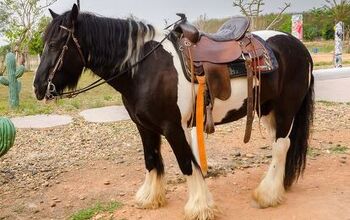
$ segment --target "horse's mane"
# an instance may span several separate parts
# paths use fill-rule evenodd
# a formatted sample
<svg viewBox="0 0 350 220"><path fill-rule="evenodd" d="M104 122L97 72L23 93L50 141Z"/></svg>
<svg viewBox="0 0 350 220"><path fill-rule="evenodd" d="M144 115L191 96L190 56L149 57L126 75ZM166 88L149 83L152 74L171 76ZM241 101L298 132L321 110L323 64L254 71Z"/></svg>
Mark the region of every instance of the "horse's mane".
<svg viewBox="0 0 350 220"><path fill-rule="evenodd" d="M80 41L82 49L85 53L88 51L89 63L91 69L96 68L101 68L102 66L112 72L119 71L125 66L129 66L135 63L141 55L140 53L141 49L145 42L153 39L155 34L155 30L153 26L133 19L117 19L98 16L91 13L79 13L77 25L75 34ZM61 31L63 31L59 26L68 24L70 16L70 10L57 17L52 21L46 30L44 37L45 42L47 42Z"/></svg>

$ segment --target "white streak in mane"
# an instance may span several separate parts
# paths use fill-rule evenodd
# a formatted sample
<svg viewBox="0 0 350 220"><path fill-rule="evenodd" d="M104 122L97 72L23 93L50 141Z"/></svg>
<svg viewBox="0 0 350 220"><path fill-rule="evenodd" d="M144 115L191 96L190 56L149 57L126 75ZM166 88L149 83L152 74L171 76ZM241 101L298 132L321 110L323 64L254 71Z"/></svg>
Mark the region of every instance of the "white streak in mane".
<svg viewBox="0 0 350 220"><path fill-rule="evenodd" d="M126 64L130 64L128 65L131 66L138 62L139 58L140 60L140 55L141 49L146 42L153 40L154 36L154 30L148 26L148 25L138 21L128 20L129 25L128 42L128 46L126 54L122 62L119 66L119 71L120 71L124 68ZM133 37L134 30L135 26L134 27L133 22L135 22L137 26L137 31L136 42L134 42ZM136 67L132 69L132 76L137 69L137 65Z"/></svg>
<svg viewBox="0 0 350 220"><path fill-rule="evenodd" d="M124 59L120 65L120 71L124 66L129 60L132 54L133 50L132 31L133 33L132 21L130 20L128 20L129 25L128 42L128 47L126 55Z"/></svg>

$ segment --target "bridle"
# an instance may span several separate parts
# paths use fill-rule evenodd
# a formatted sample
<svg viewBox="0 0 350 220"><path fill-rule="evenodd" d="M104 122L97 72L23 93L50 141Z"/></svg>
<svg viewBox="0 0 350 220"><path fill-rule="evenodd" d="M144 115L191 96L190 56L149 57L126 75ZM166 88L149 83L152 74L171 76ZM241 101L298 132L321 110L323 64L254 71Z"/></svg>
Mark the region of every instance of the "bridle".
<svg viewBox="0 0 350 220"><path fill-rule="evenodd" d="M60 25L61 29L68 31L68 36L60 54L53 69L50 73L48 79L48 83L46 92L45 96L46 100L49 100L61 98L72 98L77 96L77 95L85 92L116 79L129 72L138 65L142 62L157 49L161 46L164 41L172 34L172 30L167 33L162 40L157 43L152 49L135 63L123 71L116 74L105 80L101 78L90 84L80 89L74 90L75 91L64 92L60 94L57 91L55 86L52 81L56 73L62 68L63 62L64 57L68 48L68 44L71 38L72 38L78 51L82 62L85 69L86 67L86 62L80 45L77 39L74 34L74 24L71 30L64 26ZM163 30L168 30L171 26L175 25L183 20L182 16L180 19L169 25Z"/></svg>
<svg viewBox="0 0 350 220"><path fill-rule="evenodd" d="M65 55L68 50L68 46L70 39L73 39L73 43L74 42L79 54L84 67L86 66L86 62L80 45L77 38L75 37L74 32L74 26L70 29L62 25L59 27L68 32L68 35L64 45L52 71L50 73L48 77L48 83L46 93L45 95L46 99L50 100L55 98L56 96L57 98L58 93L56 90L56 86L54 85L52 81L56 73L62 68L63 62Z"/></svg>

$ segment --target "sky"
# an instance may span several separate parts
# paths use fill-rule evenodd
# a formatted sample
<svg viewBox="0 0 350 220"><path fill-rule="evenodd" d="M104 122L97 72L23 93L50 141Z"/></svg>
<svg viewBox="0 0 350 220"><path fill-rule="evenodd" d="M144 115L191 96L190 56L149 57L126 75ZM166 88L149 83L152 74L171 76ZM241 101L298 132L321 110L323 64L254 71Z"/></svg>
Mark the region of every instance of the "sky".
<svg viewBox="0 0 350 220"><path fill-rule="evenodd" d="M170 21L175 21L177 18L175 14L179 12L185 13L190 20L194 20L201 15L206 14L208 18L222 18L236 15L240 15L239 9L232 6L232 0L121 0L81 0L81 11L90 11L102 15L112 17L124 17L132 14L137 17L147 21L154 25L159 26L164 25L164 19L168 19ZM286 12L300 12L324 5L325 0L265 0L264 13L274 12L278 12L280 7L284 6L284 2L291 2L291 8ZM51 7L56 13L61 13L67 10L70 10L73 4L77 0L59 0Z"/></svg>
<svg viewBox="0 0 350 220"><path fill-rule="evenodd" d="M205 14L209 18L222 18L231 16L240 15L240 11L232 6L232 0L80 0L81 8L82 11L86 11L105 16L117 18L122 18L130 15L131 14L160 28L164 27L165 21L166 19L170 23L178 19L175 14L179 12L186 14L190 21L193 21L201 15ZM264 13L279 12L279 8L283 6L285 2L291 2L291 7L285 12L291 12L293 13L306 11L315 7L320 7L324 5L325 0L265 0ZM59 0L50 7L50 8L57 13L62 13L70 9L77 0ZM4 44L4 40L0 38L0 45ZM49 15L48 10L45 14Z"/></svg>

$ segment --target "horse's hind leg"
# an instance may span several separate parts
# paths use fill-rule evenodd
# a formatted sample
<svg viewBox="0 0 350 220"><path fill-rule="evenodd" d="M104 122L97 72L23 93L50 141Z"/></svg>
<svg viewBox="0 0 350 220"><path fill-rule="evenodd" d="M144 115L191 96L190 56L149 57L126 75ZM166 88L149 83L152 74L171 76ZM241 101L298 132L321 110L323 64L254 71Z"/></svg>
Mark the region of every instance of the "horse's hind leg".
<svg viewBox="0 0 350 220"><path fill-rule="evenodd" d="M174 152L181 170L184 175L186 175L187 183L188 185L189 197L188 201L185 206L185 219L194 220L209 220L214 219L216 209L211 195L208 189L205 181L201 171L194 157L189 144L189 132L185 126L177 126L173 124L166 129L165 136L172 148ZM186 139L187 136L188 142Z"/></svg>
<svg viewBox="0 0 350 220"><path fill-rule="evenodd" d="M143 143L145 163L147 171L145 181L136 194L136 201L140 208L146 208L153 208L152 209L160 207L164 205L166 201L165 196L164 170L162 158L160 150L161 139L160 134L155 133L140 126L137 126Z"/></svg>
<svg viewBox="0 0 350 220"><path fill-rule="evenodd" d="M267 173L263 179L260 184L253 193L253 199L256 201L258 206L262 208L278 205L283 200L284 192L284 179L286 158L288 150L290 145L290 141L289 136L293 121L293 117L283 117L276 121L275 112L271 111L268 115L262 117L262 121L266 127L273 141L272 148L272 160Z"/></svg>

